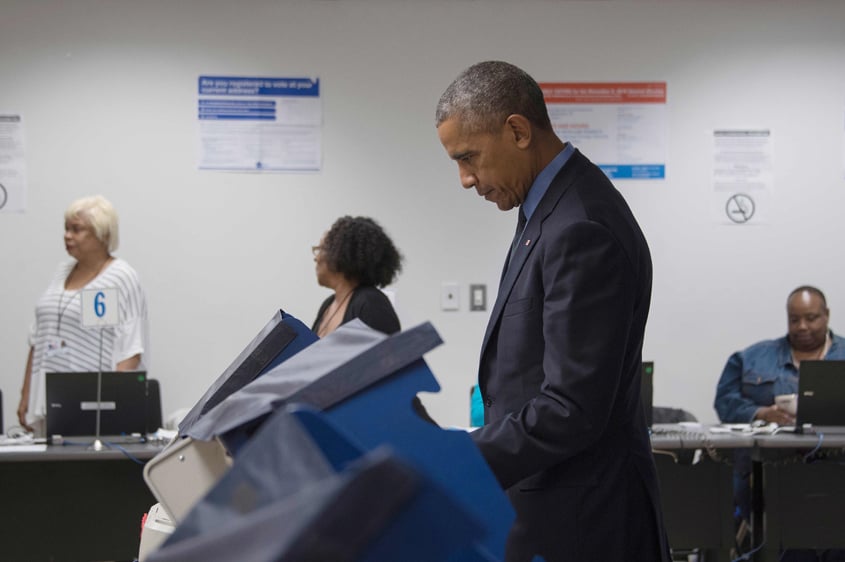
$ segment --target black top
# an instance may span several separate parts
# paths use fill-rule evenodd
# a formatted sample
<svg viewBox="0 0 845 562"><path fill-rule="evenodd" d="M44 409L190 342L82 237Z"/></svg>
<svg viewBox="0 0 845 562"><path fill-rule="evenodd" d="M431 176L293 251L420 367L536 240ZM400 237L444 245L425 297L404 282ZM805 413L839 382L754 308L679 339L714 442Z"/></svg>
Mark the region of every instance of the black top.
<svg viewBox="0 0 845 562"><path fill-rule="evenodd" d="M400 331L401 327L399 320L387 296L378 288L371 286L358 286L353 291L341 323L345 323L356 318L361 320L370 327L383 333L392 334ZM335 299L333 294L322 303L312 327L312 331L316 332L326 310Z"/></svg>
<svg viewBox="0 0 845 562"><path fill-rule="evenodd" d="M341 324L357 318L373 329L389 335L399 332L401 328L399 320L387 296L378 288L371 286L358 286L353 291ZM419 417L435 425L438 425L428 414L418 397L414 397L412 407ZM316 333L325 312L336 296L332 295L325 300L321 306L312 327L312 331Z"/></svg>

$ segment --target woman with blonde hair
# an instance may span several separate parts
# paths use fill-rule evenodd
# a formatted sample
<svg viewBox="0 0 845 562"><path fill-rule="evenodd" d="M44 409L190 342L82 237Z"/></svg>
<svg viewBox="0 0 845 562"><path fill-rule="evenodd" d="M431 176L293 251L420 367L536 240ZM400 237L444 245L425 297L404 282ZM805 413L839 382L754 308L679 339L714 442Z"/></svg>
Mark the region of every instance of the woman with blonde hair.
<svg viewBox="0 0 845 562"><path fill-rule="evenodd" d="M61 263L46 290L35 306L35 320L30 335L30 346L18 411L18 419L22 427L39 435L43 434L46 408L44 381L46 372L137 370L146 368L145 359L148 354L148 332L146 299L137 273L127 262L113 255L118 246L118 217L112 205L103 196L91 196L74 201L64 213L64 242L66 251L72 259ZM85 289L118 289L118 325L90 331L82 326L81 292Z"/></svg>

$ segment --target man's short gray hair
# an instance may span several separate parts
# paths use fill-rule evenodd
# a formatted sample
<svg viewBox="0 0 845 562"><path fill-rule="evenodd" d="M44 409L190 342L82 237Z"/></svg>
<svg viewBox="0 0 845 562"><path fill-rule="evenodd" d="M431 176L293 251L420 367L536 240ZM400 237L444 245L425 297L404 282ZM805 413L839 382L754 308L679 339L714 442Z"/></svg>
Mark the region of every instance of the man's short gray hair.
<svg viewBox="0 0 845 562"><path fill-rule="evenodd" d="M503 125L509 115L518 114L527 118L534 126L551 132L551 124L541 88L533 78L521 69L509 63L501 61L487 61L473 65L462 72L443 93L438 103L436 111L436 127L451 118L459 118L463 125L474 131L483 132L493 132Z"/></svg>

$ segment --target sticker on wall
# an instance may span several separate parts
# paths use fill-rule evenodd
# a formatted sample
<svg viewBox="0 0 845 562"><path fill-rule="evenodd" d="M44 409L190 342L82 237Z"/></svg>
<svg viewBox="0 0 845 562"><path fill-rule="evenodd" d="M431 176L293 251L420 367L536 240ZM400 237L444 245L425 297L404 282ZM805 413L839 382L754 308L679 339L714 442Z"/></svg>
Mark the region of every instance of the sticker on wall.
<svg viewBox="0 0 845 562"><path fill-rule="evenodd" d="M725 211L728 217L732 222L740 224L748 222L754 216L755 208L754 200L749 196L741 193L732 195L729 197L725 205Z"/></svg>
<svg viewBox="0 0 845 562"><path fill-rule="evenodd" d="M540 83L555 133L563 140L570 142L613 179L640 180L665 180L667 131L666 82L592 82L588 83Z"/></svg>
<svg viewBox="0 0 845 562"><path fill-rule="evenodd" d="M260 172L317 171L321 166L321 138L322 116L319 79L273 77L199 76L198 85L199 169Z"/></svg>
<svg viewBox="0 0 845 562"><path fill-rule="evenodd" d="M712 131L713 153L712 178L713 194L713 217L716 222L728 225L740 225L763 224L771 196L773 180L772 151L772 137L769 129L720 129Z"/></svg>

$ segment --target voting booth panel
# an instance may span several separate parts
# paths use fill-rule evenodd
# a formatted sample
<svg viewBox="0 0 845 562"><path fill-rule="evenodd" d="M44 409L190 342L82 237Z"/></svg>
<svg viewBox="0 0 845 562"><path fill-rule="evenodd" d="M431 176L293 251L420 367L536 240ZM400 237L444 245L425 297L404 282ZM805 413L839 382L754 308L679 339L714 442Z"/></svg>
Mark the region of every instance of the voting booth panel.
<svg viewBox="0 0 845 562"><path fill-rule="evenodd" d="M443 561L481 535L482 527L450 497L388 447L362 452L320 413L304 410L283 410L274 415L245 447L234 466L184 520L164 546L148 558L152 562L183 560L336 560L340 561L375 560ZM317 442L335 453L326 458Z"/></svg>
<svg viewBox="0 0 845 562"><path fill-rule="evenodd" d="M437 382L421 356L442 342L430 323L388 337L355 320L311 344L217 403L184 429L182 440L200 442L220 441L234 461L231 468L178 523L177 529L148 560L166 560L168 556L193 557L185 548L201 548L220 528L230 529L248 513L260 527L268 516L282 522L291 503L299 503L298 493L310 486L296 485L296 493L288 488L291 482L300 482L288 472L298 466L294 460L310 450L309 478L317 478L315 498L331 489L339 495L338 482L363 482L352 475L387 447L389 459L415 474L427 492L417 499L430 507L420 512L404 504L416 538L433 536L427 530L449 519L445 512L454 514L453 527L466 530L450 552L429 553L427 560L503 560L506 537L515 516L509 503L467 432L444 430L419 418L410 406L418 391L439 391ZM323 507L311 517L310 530L295 527L303 521L291 522L283 545L278 542L278 529L270 543L288 553L300 534L317 532L338 506L337 501L315 502ZM391 537L402 537L401 517L395 519L396 526L384 526L365 546L359 545L347 553L355 560L368 560L379 544L398 546L415 544L408 536L395 543ZM297 407L297 418L310 420L306 432L280 431L289 424L279 421L290 407ZM272 455L278 455L261 486L243 486L238 478L262 472L259 467ZM344 497L358 497L364 505L394 492L383 487L369 490L373 497L356 492ZM258 541L253 530L242 529L238 542ZM221 528L213 513L228 522ZM416 552L425 552L425 545L417 545ZM349 514L360 508L351 504ZM172 456L170 449L161 456Z"/></svg>
<svg viewBox="0 0 845 562"><path fill-rule="evenodd" d="M231 460L217 440L200 441L176 439L163 451L147 464L144 470L144 478L151 491L167 514L169 520L177 522L228 468ZM209 411L229 396L291 357L318 339L302 322L280 309L208 389L180 423L179 428L180 435L184 435Z"/></svg>
<svg viewBox="0 0 845 562"><path fill-rule="evenodd" d="M179 433L183 435L208 412L229 396L288 359L318 339L316 335L300 321L283 310L278 310L270 320L249 343L238 356L216 380L179 424Z"/></svg>

